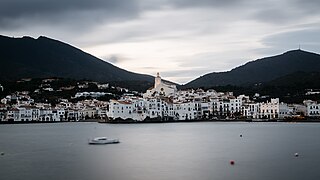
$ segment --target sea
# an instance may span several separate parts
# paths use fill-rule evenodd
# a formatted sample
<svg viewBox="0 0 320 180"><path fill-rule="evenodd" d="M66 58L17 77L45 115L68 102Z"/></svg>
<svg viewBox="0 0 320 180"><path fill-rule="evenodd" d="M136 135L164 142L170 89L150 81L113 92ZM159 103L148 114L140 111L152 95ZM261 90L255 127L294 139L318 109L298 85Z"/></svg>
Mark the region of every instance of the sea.
<svg viewBox="0 0 320 180"><path fill-rule="evenodd" d="M23 124L0 125L0 180L7 180L153 180L316 180L320 179L320 123L242 122L207 122L173 123L133 124L111 124L87 123ZM88 138L103 136L114 138L118 138L122 141L118 144L98 145L88 145Z"/></svg>

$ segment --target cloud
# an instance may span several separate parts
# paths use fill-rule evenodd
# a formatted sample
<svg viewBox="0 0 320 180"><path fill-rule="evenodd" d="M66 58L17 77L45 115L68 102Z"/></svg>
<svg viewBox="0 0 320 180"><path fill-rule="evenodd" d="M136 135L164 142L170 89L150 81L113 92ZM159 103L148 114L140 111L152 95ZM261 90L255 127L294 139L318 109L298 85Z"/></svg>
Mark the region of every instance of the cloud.
<svg viewBox="0 0 320 180"><path fill-rule="evenodd" d="M281 33L279 33L268 36L261 41L265 46L270 48L275 49L282 51L290 50L294 49L298 49L299 45L301 45L301 48L306 50L311 51L317 52L319 50L320 42L320 38L319 33L320 35L320 29L318 28L313 28L309 29L306 29Z"/></svg>
<svg viewBox="0 0 320 180"><path fill-rule="evenodd" d="M166 2L173 5L176 7L182 8L189 7L189 8L192 7L226 7L235 6L240 4L245 1L231 0L199 0L195 1L189 0L170 0Z"/></svg>
<svg viewBox="0 0 320 180"><path fill-rule="evenodd" d="M49 24L59 22L65 22L67 27L69 22L73 22L72 25L78 24L84 24L84 21L89 24L92 22L111 20L118 20L129 19L137 16L139 12L138 3L134 0L124 0L120 1L116 0L93 0L89 1L85 0L70 0L66 1L62 0L27 0L29 1L21 0L5 0L1 2L0 11L0 29L7 28L17 28L19 24L23 27L34 23Z"/></svg>
<svg viewBox="0 0 320 180"><path fill-rule="evenodd" d="M149 69L155 70L159 69L156 67L148 66L146 67L141 67L141 69L146 69L151 70Z"/></svg>
<svg viewBox="0 0 320 180"><path fill-rule="evenodd" d="M206 73L220 71L226 71L254 59L272 55L297 48L300 43L303 49L319 52L319 35L320 13L319 9L320 1L316 0L267 0L263 1L249 0L163 0L70 0L66 1L60 0L2 0L0 8L0 34L11 36L22 36L27 35L35 37L43 35L69 43L109 62L128 70L141 73L154 74L159 71L166 79L186 82Z"/></svg>
<svg viewBox="0 0 320 180"><path fill-rule="evenodd" d="M123 62L131 60L129 58L125 57L122 55L117 54L113 54L109 56L102 57L102 59L113 64L123 63Z"/></svg>

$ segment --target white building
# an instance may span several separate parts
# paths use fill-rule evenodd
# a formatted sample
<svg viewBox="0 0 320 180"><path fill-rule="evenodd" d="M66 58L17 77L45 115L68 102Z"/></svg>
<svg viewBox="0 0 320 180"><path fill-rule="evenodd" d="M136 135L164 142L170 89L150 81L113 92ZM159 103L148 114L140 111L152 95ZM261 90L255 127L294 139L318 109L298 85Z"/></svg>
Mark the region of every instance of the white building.
<svg viewBox="0 0 320 180"><path fill-rule="evenodd" d="M98 89L108 89L109 88L109 84L97 84Z"/></svg>
<svg viewBox="0 0 320 180"><path fill-rule="evenodd" d="M281 102L279 105L279 117L277 118L281 119L288 118L292 116L293 114L293 107L289 107L288 104Z"/></svg>
<svg viewBox="0 0 320 180"><path fill-rule="evenodd" d="M307 112L306 116L311 117L320 117L320 103L319 103L315 101L307 100L308 101L304 101L304 102L307 107Z"/></svg>
<svg viewBox="0 0 320 180"><path fill-rule="evenodd" d="M228 99L230 100L229 104L229 110L231 117L234 117L235 115L239 115L242 109L241 110L242 102L242 98L240 97L238 98L232 97Z"/></svg>
<svg viewBox="0 0 320 180"><path fill-rule="evenodd" d="M173 96L177 91L177 89L175 85L170 85L163 82L162 81L160 76L158 72L157 75L155 78L155 82L154 87L151 88L146 91L147 92L143 94L144 99L145 98L158 97L160 96L165 97Z"/></svg>
<svg viewBox="0 0 320 180"><path fill-rule="evenodd" d="M273 98L275 99L271 99L271 102L263 103L260 104L260 118L271 119L275 119L279 118L279 113L280 107L279 102L279 98Z"/></svg>
<svg viewBox="0 0 320 180"><path fill-rule="evenodd" d="M111 93L99 92L78 92L75 94L75 98L84 97L89 97L96 98L104 96L108 94L108 95L112 95Z"/></svg>
<svg viewBox="0 0 320 180"><path fill-rule="evenodd" d="M260 110L260 104L258 103L251 102L249 103L244 103L242 107L243 108L242 113L243 117L249 118L251 119L255 119L259 118Z"/></svg>
<svg viewBox="0 0 320 180"><path fill-rule="evenodd" d="M197 116L196 103L192 102L178 102L173 104L174 120L191 120L196 119Z"/></svg>
<svg viewBox="0 0 320 180"><path fill-rule="evenodd" d="M134 119L138 116L133 114L133 111L136 110L135 104L130 101L112 100L110 100L109 109L107 113L108 117L113 119L114 120L118 118L120 118L124 120L130 119L139 120L143 120L146 118L146 114L144 113L142 109L139 108L139 113L137 110L135 114L138 114L142 116L138 119Z"/></svg>

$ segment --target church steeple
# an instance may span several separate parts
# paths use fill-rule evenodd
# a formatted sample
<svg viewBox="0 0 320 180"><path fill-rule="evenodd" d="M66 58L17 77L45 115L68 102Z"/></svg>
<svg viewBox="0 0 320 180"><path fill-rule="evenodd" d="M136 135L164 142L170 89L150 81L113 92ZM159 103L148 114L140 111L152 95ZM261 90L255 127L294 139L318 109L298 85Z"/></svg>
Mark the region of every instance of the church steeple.
<svg viewBox="0 0 320 180"><path fill-rule="evenodd" d="M160 84L161 86L161 79L160 74L161 73L157 72L157 76L155 78L155 83L154 87L157 88Z"/></svg>

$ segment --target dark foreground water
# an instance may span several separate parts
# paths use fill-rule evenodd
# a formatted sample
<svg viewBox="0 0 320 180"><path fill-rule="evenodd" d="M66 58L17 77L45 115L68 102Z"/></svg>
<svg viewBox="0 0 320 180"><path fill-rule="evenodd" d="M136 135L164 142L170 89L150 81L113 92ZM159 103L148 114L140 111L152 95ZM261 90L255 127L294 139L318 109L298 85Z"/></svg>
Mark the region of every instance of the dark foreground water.
<svg viewBox="0 0 320 180"><path fill-rule="evenodd" d="M0 156L0 180L20 179L25 180L130 180L228 180L236 179L247 180L313 180L320 179L320 124L261 123L209 123L181 123L159 124L107 124L85 123L36 124L14 125L0 125L0 151L5 152L5 155ZM105 145L87 145L87 139L96 136L107 136L121 139L121 144ZM230 165L230 160L235 160L235 165ZM297 151L300 157L293 157Z"/></svg>

